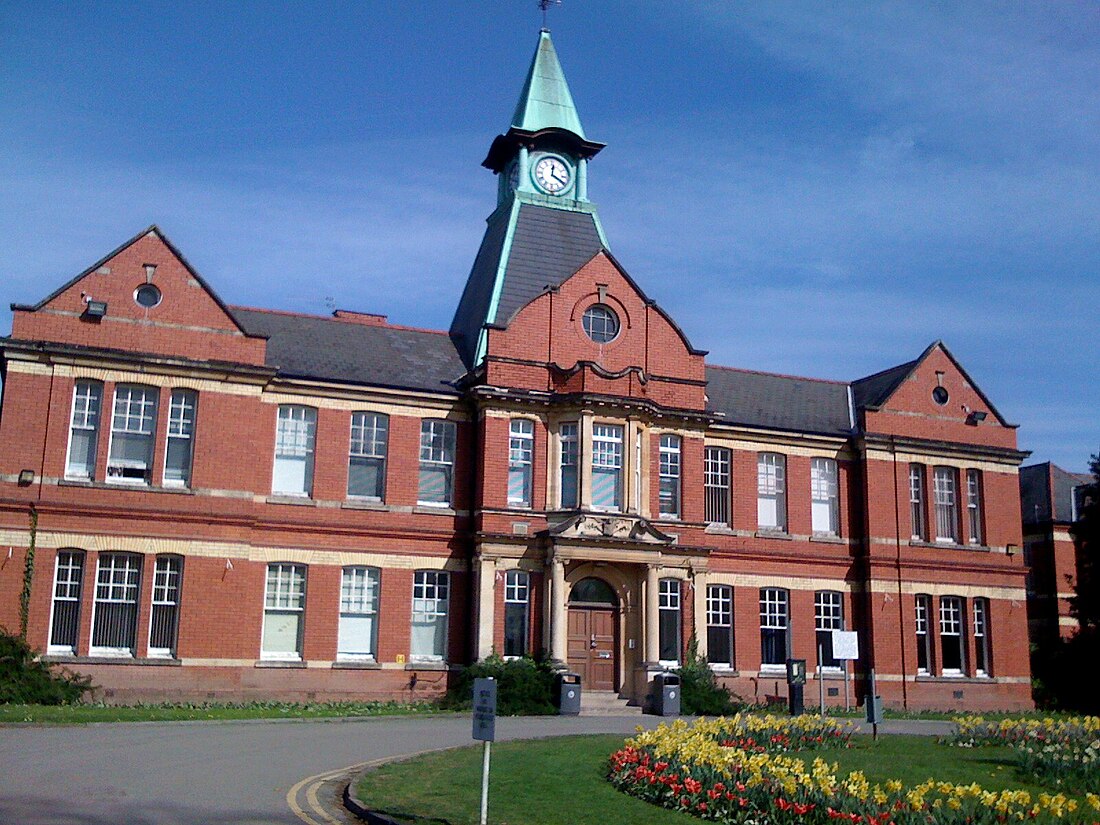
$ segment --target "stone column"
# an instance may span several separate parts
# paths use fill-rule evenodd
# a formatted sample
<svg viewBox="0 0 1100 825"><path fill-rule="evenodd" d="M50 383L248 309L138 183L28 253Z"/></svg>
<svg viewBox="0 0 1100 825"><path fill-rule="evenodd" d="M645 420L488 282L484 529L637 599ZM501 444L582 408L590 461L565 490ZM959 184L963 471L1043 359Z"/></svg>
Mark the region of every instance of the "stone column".
<svg viewBox="0 0 1100 825"><path fill-rule="evenodd" d="M697 650L699 657L705 660L708 652L707 620L706 611L707 571L695 569L692 572L692 582L694 587L693 596L693 630L697 644Z"/></svg>
<svg viewBox="0 0 1100 825"><path fill-rule="evenodd" d="M580 463L578 480L579 484L578 498L580 507L586 510L592 509L592 466L593 432L593 416L591 412L584 411L581 415L579 431L578 458Z"/></svg>
<svg viewBox="0 0 1100 825"><path fill-rule="evenodd" d="M659 636L659 580L660 566L656 564L647 565L644 599L645 637L645 657L647 665L655 666L660 659Z"/></svg>
<svg viewBox="0 0 1100 825"><path fill-rule="evenodd" d="M551 560L551 613L552 617L551 628L551 659L564 663L567 661L567 637L566 632L567 614L566 603L567 599L564 562L556 558Z"/></svg>
<svg viewBox="0 0 1100 825"><path fill-rule="evenodd" d="M496 565L495 560L479 557L477 565L477 633L476 656L477 660L482 660L492 654L495 619L495 581Z"/></svg>

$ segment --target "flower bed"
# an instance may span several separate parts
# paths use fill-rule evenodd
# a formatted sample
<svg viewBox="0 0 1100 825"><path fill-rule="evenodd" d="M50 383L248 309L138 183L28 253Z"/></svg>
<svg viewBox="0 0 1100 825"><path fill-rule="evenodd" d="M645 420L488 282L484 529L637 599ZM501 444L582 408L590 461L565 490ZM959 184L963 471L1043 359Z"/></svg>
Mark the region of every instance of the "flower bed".
<svg viewBox="0 0 1100 825"><path fill-rule="evenodd" d="M836 765L818 757L809 765L786 751L847 746L851 729L834 722L812 718L747 717L740 715L726 719L702 720L690 725L680 721L638 734L610 757L609 779L618 789L654 804L687 812L706 820L747 825L850 822L871 825L929 825L955 825L1031 821L1042 823L1059 821L1094 822L1100 811L1100 798L1089 795L1089 812L1079 811L1077 801L1062 794L1032 795L1026 791L988 791L975 784L957 785L929 780L907 790L899 780L872 785L860 771L838 779Z"/></svg>
<svg viewBox="0 0 1100 825"><path fill-rule="evenodd" d="M1023 773L1055 787L1093 794L1100 792L1100 717L1082 717L1067 719L1015 720L989 721L977 716L955 718L957 733L946 741L956 746L969 747L996 744L1010 744L1015 750L1019 768Z"/></svg>

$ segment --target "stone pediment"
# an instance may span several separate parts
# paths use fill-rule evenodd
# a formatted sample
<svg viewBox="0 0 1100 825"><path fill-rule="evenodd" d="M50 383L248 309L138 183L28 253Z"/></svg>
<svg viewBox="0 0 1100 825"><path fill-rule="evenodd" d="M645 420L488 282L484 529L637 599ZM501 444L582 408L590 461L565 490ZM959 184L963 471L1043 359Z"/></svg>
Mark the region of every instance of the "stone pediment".
<svg viewBox="0 0 1100 825"><path fill-rule="evenodd" d="M660 531L646 519L639 516L619 514L584 513L572 517L550 528L548 532L551 538L583 540L589 539L639 543L657 545L670 545L675 542L675 538Z"/></svg>

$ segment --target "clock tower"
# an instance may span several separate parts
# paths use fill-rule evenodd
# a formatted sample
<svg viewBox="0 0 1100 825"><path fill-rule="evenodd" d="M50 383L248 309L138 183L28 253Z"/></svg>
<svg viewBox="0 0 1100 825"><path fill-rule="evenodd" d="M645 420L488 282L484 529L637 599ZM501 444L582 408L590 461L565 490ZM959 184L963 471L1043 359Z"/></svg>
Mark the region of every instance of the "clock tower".
<svg viewBox="0 0 1100 825"><path fill-rule="evenodd" d="M595 208L588 196L588 162L605 146L586 137L548 30L543 29L507 132L495 138L482 165L498 176L497 207L487 221L487 229L449 332L468 369L474 370L485 357L486 326L506 326L514 313L541 292L560 284L607 245Z"/></svg>

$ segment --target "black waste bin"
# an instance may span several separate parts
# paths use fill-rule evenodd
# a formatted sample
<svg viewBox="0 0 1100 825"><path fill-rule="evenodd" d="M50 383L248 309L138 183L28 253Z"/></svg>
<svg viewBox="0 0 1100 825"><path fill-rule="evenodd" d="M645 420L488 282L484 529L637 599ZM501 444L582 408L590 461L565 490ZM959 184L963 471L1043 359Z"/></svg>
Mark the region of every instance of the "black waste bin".
<svg viewBox="0 0 1100 825"><path fill-rule="evenodd" d="M555 681L554 702L560 715L579 715L581 708L581 694L582 688L580 675L573 673L564 672L557 674Z"/></svg>
<svg viewBox="0 0 1100 825"><path fill-rule="evenodd" d="M661 716L679 716L681 709L681 687L679 674L665 672L657 674L654 679L653 690L653 714Z"/></svg>

